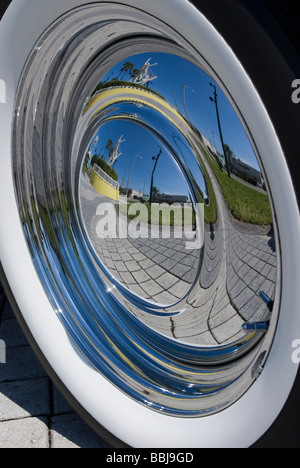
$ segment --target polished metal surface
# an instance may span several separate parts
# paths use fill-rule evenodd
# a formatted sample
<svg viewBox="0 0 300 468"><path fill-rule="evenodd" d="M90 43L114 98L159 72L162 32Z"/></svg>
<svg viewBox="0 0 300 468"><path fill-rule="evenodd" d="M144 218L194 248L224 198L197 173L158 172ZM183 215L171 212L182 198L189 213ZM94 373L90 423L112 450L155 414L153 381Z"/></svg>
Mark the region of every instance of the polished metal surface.
<svg viewBox="0 0 300 468"><path fill-rule="evenodd" d="M123 392L154 410L185 417L201 416L223 410L244 394L258 376L252 369L264 366L260 356L267 358L278 317L277 303L280 297L280 252L272 200L263 166L263 156L258 154L237 106L209 65L174 31L142 12L115 4L91 4L68 13L50 27L39 41L28 60L19 85L13 131L14 173L21 218L32 257L50 301L72 340L89 362Z"/></svg>

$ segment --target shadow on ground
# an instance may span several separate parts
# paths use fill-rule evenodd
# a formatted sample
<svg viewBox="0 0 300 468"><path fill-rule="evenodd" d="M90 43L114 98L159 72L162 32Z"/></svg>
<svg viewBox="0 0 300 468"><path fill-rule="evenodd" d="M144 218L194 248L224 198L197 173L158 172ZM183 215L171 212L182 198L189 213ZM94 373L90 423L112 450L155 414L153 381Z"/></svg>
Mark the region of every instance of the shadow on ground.
<svg viewBox="0 0 300 468"><path fill-rule="evenodd" d="M78 416L60 394L49 379L30 347L14 316L1 288L0 290L0 340L5 343L6 355L6 363L0 364L0 448L110 448L107 444L96 435Z"/></svg>

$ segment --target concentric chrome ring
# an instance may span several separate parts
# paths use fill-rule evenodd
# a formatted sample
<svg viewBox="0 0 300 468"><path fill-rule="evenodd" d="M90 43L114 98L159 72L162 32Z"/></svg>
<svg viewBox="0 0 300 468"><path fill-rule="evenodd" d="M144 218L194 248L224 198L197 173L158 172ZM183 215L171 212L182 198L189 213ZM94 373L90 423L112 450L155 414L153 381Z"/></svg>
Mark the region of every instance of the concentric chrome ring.
<svg viewBox="0 0 300 468"><path fill-rule="evenodd" d="M49 299L70 337L91 365L128 396L154 410L175 416L196 417L218 412L231 405L245 393L257 378L268 355L276 328L280 298L280 271L277 232L271 198L251 181L242 181L238 166L249 170L250 165L230 155L222 136L217 98L225 102L226 90L213 70L185 40L159 20L135 9L115 4L100 3L84 6L70 12L55 22L40 39L29 57L20 81L16 100L13 139L15 185L23 227L35 266ZM149 200L143 203L147 210L158 201L166 202L168 196L179 205L184 199L192 216L189 242L201 239L194 250L186 248L187 238L176 239L176 225L171 231L173 236L155 243L147 237L141 240L99 236L99 223L105 214L96 208L104 202L114 207L98 167L112 167L123 140L113 141L122 126L135 150L123 168L129 172L126 189L127 201L120 202L121 187L105 182L117 192L119 223L128 227L134 198L128 202L130 188L143 198L145 194L132 187L136 156L144 157L144 164L153 161L152 177L162 160L167 161L161 174L173 174L172 183L183 192L169 192L163 181L154 201L153 182L148 189ZM187 81L190 73L202 84L208 83L206 99L217 118L225 159L222 165L220 145L209 142L199 127L193 106L187 104L186 89L197 94ZM237 182L242 192L253 195L257 209L263 199L265 210L260 220L250 218L229 204ZM232 98L227 95L244 125L243 131L253 154L258 158L256 173L261 173L266 189L268 182L263 166L263 155L258 155L246 125ZM157 78L150 71L149 57L160 57L166 97L149 83ZM106 166L97 159L88 167L88 155L99 141L108 148L109 139L113 142ZM141 61L127 82L109 76L135 60ZM145 255L145 245L151 251L162 249L167 253L161 260ZM177 79L182 90L182 107L176 101L174 84ZM146 140L153 144L153 156L146 155ZM149 220L139 220L139 227L148 228ZM120 274L124 263L129 280ZM225 172L229 160L232 176ZM98 190L97 177L101 179L102 188ZM234 125L239 120L230 113ZM163 74L169 66L169 77ZM196 207L202 204L203 213ZM159 222L156 234L160 235Z"/></svg>

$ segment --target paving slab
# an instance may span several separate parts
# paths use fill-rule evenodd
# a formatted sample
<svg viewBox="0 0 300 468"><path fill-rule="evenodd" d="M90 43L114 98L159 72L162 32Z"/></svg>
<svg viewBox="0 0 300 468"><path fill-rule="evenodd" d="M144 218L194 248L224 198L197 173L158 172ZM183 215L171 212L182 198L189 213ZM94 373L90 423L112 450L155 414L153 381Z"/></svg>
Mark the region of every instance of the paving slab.
<svg viewBox="0 0 300 468"><path fill-rule="evenodd" d="M49 379L29 345L13 314L8 302L2 295L0 313L0 338L6 345L6 363L0 364L0 448L109 448L106 442L96 435L74 411Z"/></svg>
<svg viewBox="0 0 300 468"><path fill-rule="evenodd" d="M24 418L0 423L0 448L49 448L49 433L47 423L47 418Z"/></svg>
<svg viewBox="0 0 300 468"><path fill-rule="evenodd" d="M55 449L62 448L109 448L109 446L101 439L91 432L90 428L85 424L82 421L76 414L72 413L70 414L66 414L59 416L54 416L51 420L50 439L51 447Z"/></svg>
<svg viewBox="0 0 300 468"><path fill-rule="evenodd" d="M0 384L0 422L4 421L22 419L34 416L48 415L51 411L51 406L50 399L48 396L50 383L48 377L44 378L9 382Z"/></svg>

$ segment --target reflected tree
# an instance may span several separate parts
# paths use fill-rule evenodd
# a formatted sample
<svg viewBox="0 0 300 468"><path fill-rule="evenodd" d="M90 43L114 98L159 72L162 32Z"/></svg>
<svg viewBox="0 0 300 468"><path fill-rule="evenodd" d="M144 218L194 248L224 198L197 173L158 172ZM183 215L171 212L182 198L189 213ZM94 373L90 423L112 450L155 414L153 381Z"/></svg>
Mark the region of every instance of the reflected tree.
<svg viewBox="0 0 300 468"><path fill-rule="evenodd" d="M118 77L119 80L123 80L127 73L129 73L132 78L132 76L135 66L134 68L134 64L128 61L124 63L120 71L120 73Z"/></svg>
<svg viewBox="0 0 300 468"><path fill-rule="evenodd" d="M112 153L113 147L113 143L112 139L109 139L105 147L106 152L107 150L108 155L108 159L109 159Z"/></svg>

